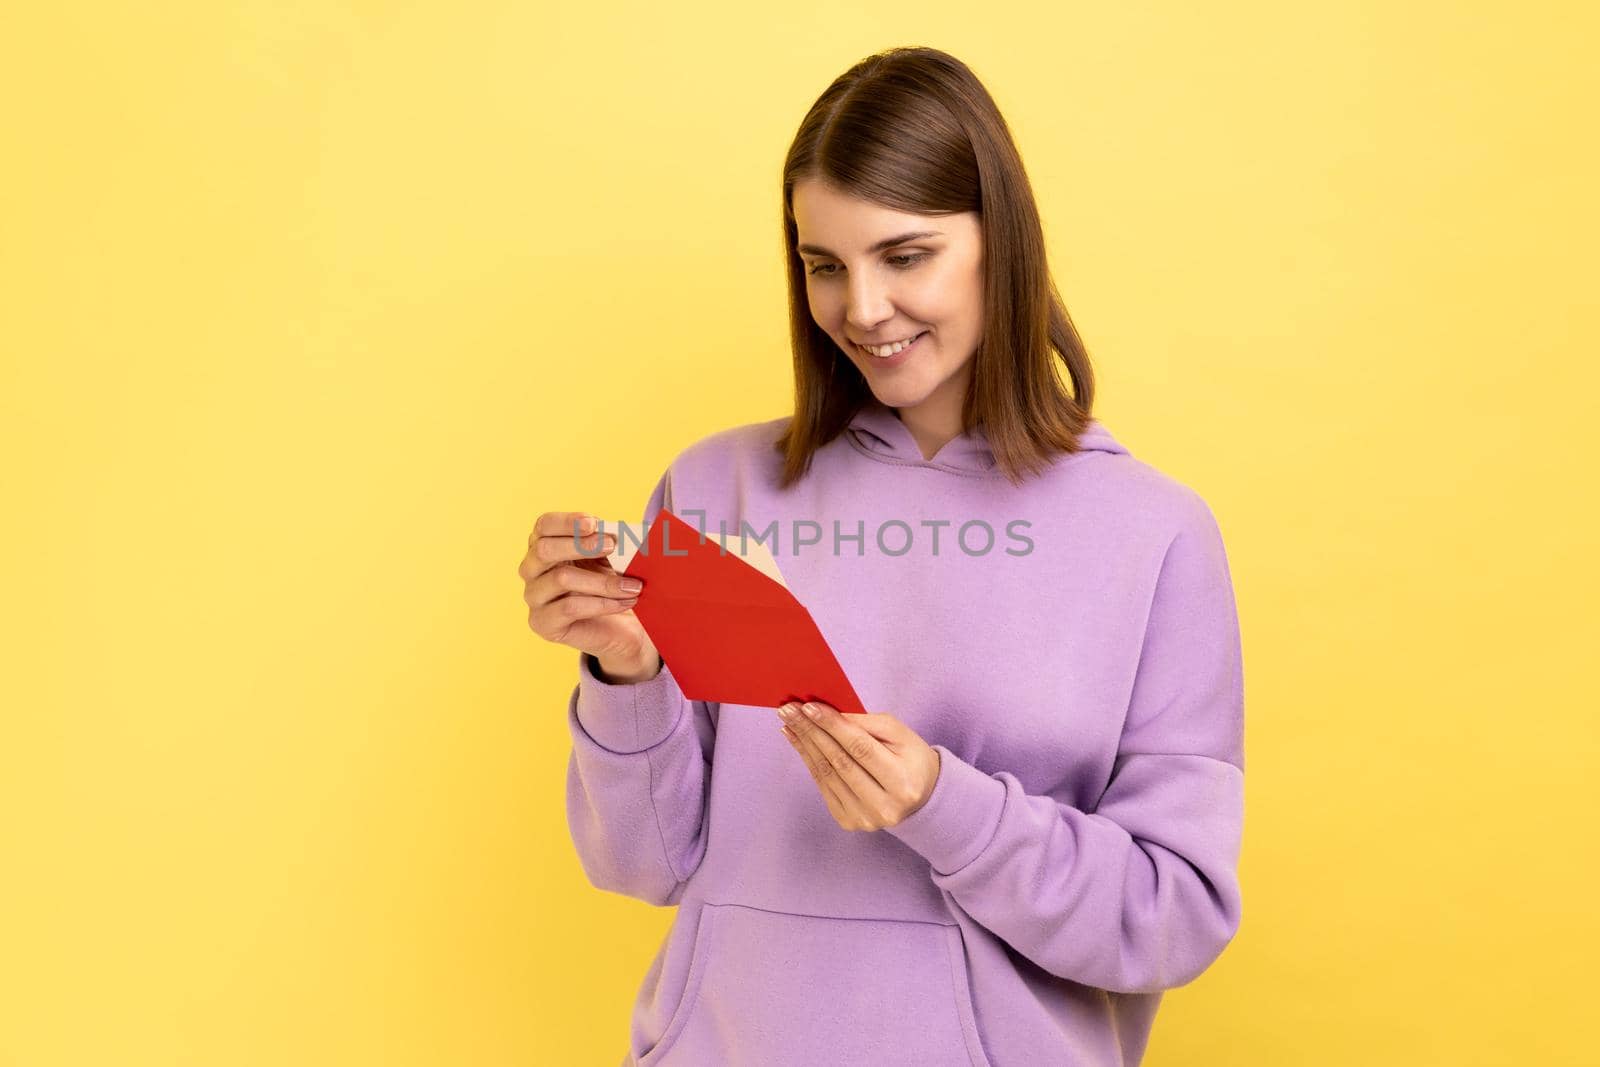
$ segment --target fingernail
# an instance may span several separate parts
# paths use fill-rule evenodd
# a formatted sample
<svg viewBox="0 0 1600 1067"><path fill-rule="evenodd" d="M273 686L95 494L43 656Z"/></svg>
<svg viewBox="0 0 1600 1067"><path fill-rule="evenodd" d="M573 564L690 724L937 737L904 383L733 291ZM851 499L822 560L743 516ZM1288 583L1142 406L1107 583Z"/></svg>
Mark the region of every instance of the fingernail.
<svg viewBox="0 0 1600 1067"><path fill-rule="evenodd" d="M814 719L818 717L820 713L819 707L812 703L807 703L802 706L804 711L807 716Z"/></svg>
<svg viewBox="0 0 1600 1067"><path fill-rule="evenodd" d="M784 704L777 709L779 716L786 721L792 719L794 712L792 704Z"/></svg>
<svg viewBox="0 0 1600 1067"><path fill-rule="evenodd" d="M625 592L632 593L636 593L642 589L643 584L640 580L629 577L623 577L620 582L621 589Z"/></svg>

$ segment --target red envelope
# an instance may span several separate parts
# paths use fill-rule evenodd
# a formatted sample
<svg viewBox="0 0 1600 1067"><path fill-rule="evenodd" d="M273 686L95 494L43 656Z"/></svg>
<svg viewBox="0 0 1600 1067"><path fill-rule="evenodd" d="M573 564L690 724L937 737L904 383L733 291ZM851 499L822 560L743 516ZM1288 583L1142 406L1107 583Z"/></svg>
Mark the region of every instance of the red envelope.
<svg viewBox="0 0 1600 1067"><path fill-rule="evenodd" d="M621 571L646 583L633 610L681 688L689 699L774 708L790 701L822 701L848 714L866 711L810 613L784 585L737 555L737 537L727 549L662 507L640 545Z"/></svg>

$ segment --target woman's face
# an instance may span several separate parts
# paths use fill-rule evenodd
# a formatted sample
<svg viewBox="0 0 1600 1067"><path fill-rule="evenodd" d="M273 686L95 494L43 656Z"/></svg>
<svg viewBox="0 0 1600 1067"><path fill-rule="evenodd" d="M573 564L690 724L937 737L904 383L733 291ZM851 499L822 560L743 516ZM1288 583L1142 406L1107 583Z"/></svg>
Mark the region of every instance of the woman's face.
<svg viewBox="0 0 1600 1067"><path fill-rule="evenodd" d="M928 426L945 426L959 433L961 407L970 376L971 360L983 333L982 242L977 213L929 216L901 212L846 194L822 182L806 179L795 184L791 201L798 232L797 250L804 264L810 313L862 373L877 399ZM887 359L871 354L862 344L890 343L920 335L913 347Z"/></svg>

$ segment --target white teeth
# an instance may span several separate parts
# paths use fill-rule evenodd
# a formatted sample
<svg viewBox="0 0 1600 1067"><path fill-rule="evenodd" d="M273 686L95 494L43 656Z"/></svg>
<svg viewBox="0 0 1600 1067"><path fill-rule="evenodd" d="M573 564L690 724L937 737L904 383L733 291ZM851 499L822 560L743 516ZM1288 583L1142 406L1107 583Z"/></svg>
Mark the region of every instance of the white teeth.
<svg viewBox="0 0 1600 1067"><path fill-rule="evenodd" d="M887 358L896 354L911 344L920 334L910 338L883 346L876 347L872 346L860 346L877 358Z"/></svg>

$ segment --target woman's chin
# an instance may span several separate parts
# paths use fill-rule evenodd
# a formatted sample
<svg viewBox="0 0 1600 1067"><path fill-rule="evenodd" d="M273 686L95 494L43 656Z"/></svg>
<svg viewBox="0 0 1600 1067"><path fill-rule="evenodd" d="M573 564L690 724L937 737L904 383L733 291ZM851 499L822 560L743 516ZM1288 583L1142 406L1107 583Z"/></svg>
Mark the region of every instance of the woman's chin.
<svg viewBox="0 0 1600 1067"><path fill-rule="evenodd" d="M895 408L912 407L923 398L919 392L903 383L884 384L875 382L872 386L872 391L877 400L884 405Z"/></svg>

